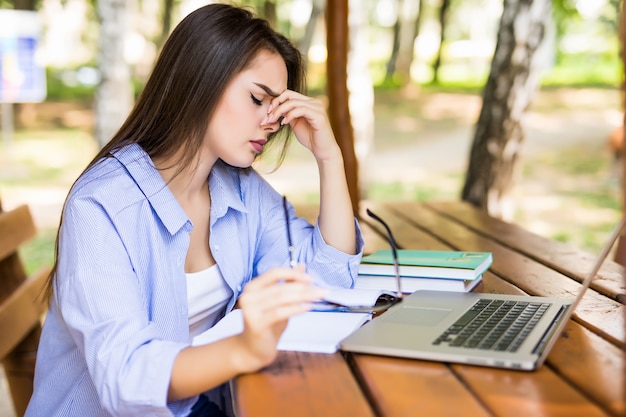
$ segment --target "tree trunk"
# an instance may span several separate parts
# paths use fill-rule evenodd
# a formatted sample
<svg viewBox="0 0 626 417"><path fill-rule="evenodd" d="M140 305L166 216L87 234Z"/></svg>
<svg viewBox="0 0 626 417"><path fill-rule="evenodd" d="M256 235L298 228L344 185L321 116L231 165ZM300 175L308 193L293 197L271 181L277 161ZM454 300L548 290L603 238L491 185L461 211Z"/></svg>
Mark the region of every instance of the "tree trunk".
<svg viewBox="0 0 626 417"><path fill-rule="evenodd" d="M169 35L171 29L173 6L174 0L164 0L163 3L162 26L162 31L160 36L157 42L157 50L161 49Z"/></svg>
<svg viewBox="0 0 626 417"><path fill-rule="evenodd" d="M369 36L367 11L360 5L361 0L349 0L349 45L347 82L349 94L349 107L353 132L354 150L358 163L357 184L361 199L366 193L367 187L371 173L366 160L369 156L374 142L374 103L375 97L372 78L369 68Z"/></svg>
<svg viewBox="0 0 626 417"><path fill-rule="evenodd" d="M512 191L520 165L524 138L523 117L526 110L536 89L539 69L537 67L537 50L541 43L551 15L551 0L505 0L501 19L496 47L488 80L483 93L483 105L477 124L470 155L468 171L462 194L462 199L486 210L490 215L508 220L512 220L513 212Z"/></svg>
<svg viewBox="0 0 626 417"><path fill-rule="evenodd" d="M128 14L127 10L129 6L125 0L98 0L97 5L97 13L100 24L99 51L99 61L98 65L101 76L101 82L97 89L95 97L95 133L98 143L101 147L111 138L121 125L127 116L134 100L131 81L130 68L124 57L124 42L127 29Z"/></svg>
<svg viewBox="0 0 626 417"><path fill-rule="evenodd" d="M306 65L308 66L308 55L318 21L323 12L324 12L325 2L324 0L312 0L312 8L310 17L307 23L303 37L299 43L299 49L303 56Z"/></svg>
<svg viewBox="0 0 626 417"><path fill-rule="evenodd" d="M14 3L14 9L19 10L28 10L33 11L35 10L36 2L35 0L15 0Z"/></svg>
<svg viewBox="0 0 626 417"><path fill-rule="evenodd" d="M439 79L439 71L441 64L441 60L444 38L445 40L445 32L448 10L449 10L450 0L442 0L442 2L439 11L440 35L440 41L437 53L436 58L433 64L433 82L437 83Z"/></svg>
<svg viewBox="0 0 626 417"><path fill-rule="evenodd" d="M400 47L400 37L402 24L402 20L401 13L403 6L403 0L396 0L396 8L397 10L395 23L393 27L393 34L392 49L390 57L387 63L386 70L386 74L385 81L391 81L395 72L396 67L396 63Z"/></svg>
<svg viewBox="0 0 626 417"><path fill-rule="evenodd" d="M262 17L269 22L270 26L275 29L277 28L277 10L275 1L266 0L263 5Z"/></svg>
<svg viewBox="0 0 626 417"><path fill-rule="evenodd" d="M401 14L403 21L400 31L400 41L399 50L395 72L396 78L403 86L411 82L411 67L414 57L414 47L416 38L419 32L419 24L421 12L421 0L404 1L404 8Z"/></svg>

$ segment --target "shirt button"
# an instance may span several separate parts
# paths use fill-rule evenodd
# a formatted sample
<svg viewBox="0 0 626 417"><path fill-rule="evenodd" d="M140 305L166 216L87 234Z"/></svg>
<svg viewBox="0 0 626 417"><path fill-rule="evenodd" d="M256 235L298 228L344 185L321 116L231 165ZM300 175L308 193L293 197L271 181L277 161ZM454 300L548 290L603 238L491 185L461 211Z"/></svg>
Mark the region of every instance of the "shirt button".
<svg viewBox="0 0 626 417"><path fill-rule="evenodd" d="M215 251L219 251L220 249L220 247L217 243L215 246L214 244L214 249Z"/></svg>
<svg viewBox="0 0 626 417"><path fill-rule="evenodd" d="M241 293L242 289L242 286L240 285L238 285L236 289L237 289L237 292Z"/></svg>

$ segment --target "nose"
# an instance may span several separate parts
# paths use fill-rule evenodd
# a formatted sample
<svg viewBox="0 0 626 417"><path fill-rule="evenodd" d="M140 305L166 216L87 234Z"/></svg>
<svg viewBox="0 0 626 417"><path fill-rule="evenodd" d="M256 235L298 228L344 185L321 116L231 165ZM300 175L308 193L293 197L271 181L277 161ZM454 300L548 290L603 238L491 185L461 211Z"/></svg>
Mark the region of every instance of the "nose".
<svg viewBox="0 0 626 417"><path fill-rule="evenodd" d="M262 129L266 132L268 132L272 133L277 131L280 127L280 118L278 121L271 123L266 122L261 124Z"/></svg>

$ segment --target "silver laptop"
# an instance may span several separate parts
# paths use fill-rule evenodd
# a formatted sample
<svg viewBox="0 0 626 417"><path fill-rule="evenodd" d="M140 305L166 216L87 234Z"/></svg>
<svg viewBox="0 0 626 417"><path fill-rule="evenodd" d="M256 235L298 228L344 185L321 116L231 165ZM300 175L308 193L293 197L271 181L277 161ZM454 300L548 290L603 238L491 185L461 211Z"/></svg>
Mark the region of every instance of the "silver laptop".
<svg viewBox="0 0 626 417"><path fill-rule="evenodd" d="M399 303L380 316L368 322L346 338L340 344L340 349L344 351L446 362L453 362L522 370L534 370L541 366L548 354L624 227L625 221L623 218L614 230L598 256L592 269L583 282L579 293L575 299L564 299L535 296L519 296L492 294L431 291L417 291L406 297Z"/></svg>

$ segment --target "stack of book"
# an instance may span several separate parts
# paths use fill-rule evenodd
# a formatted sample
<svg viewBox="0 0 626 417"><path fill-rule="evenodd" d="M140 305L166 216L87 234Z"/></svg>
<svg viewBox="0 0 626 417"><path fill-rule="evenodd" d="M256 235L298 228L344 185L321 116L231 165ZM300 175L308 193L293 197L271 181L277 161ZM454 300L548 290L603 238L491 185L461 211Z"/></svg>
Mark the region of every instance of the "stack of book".
<svg viewBox="0 0 626 417"><path fill-rule="evenodd" d="M408 293L424 289L446 291L469 292L481 282L483 273L491 266L493 259L492 254L488 252L450 251L420 250L405 250L397 250L398 256L402 291ZM382 289L390 291L396 291L395 269L391 250L380 250L362 258L355 287L361 289Z"/></svg>

